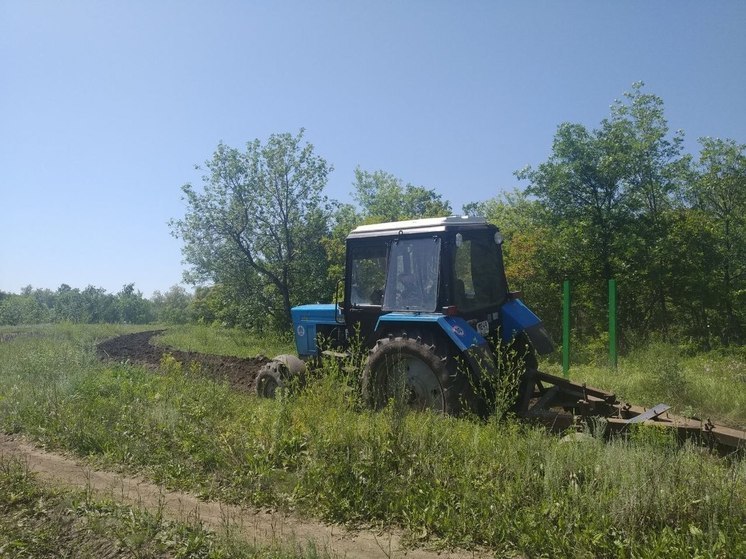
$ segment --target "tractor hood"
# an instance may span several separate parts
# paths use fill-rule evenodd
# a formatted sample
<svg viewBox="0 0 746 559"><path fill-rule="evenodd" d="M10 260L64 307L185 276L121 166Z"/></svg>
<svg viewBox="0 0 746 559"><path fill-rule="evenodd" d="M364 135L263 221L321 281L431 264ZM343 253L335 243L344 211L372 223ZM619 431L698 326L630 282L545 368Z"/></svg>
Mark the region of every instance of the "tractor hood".
<svg viewBox="0 0 746 559"><path fill-rule="evenodd" d="M339 324L337 318L339 315L338 306L330 302L330 304L310 304L298 306L291 309L291 315L293 324L293 328L297 351L300 356L308 356L317 354L316 336L318 325L335 325Z"/></svg>

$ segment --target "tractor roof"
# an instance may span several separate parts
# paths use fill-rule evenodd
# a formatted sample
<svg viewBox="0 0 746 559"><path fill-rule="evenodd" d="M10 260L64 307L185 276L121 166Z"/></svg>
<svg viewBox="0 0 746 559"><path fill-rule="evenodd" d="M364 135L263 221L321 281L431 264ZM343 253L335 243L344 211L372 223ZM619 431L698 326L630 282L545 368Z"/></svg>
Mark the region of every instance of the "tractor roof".
<svg viewBox="0 0 746 559"><path fill-rule="evenodd" d="M414 233L421 233L442 232L451 229L478 228L483 228L490 225L484 217L466 216L451 216L447 217L431 218L363 225L356 228L349 234L348 238L355 238L388 235L393 235L399 232Z"/></svg>

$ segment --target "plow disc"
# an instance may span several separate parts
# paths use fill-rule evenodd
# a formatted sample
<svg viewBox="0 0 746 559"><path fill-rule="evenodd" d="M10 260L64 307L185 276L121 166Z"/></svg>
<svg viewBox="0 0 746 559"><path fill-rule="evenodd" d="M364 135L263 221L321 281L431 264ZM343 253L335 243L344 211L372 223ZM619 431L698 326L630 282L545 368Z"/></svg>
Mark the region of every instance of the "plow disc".
<svg viewBox="0 0 746 559"><path fill-rule="evenodd" d="M712 423L709 419L703 420L672 415L668 413L670 406L661 403L649 409L621 402L613 393L571 382L566 379L534 370L528 370L523 381L518 409L518 415L526 419L539 422L556 431L563 431L575 425L580 421L603 418L606 429L605 436L627 433L632 425L645 425L675 430L680 440L690 439L714 449L723 454L746 451L746 431L735 429Z"/></svg>

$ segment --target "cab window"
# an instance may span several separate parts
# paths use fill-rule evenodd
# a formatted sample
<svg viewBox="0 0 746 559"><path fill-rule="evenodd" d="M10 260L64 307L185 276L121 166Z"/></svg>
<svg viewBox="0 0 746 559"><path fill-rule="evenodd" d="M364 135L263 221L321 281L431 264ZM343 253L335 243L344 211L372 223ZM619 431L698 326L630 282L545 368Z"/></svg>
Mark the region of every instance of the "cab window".
<svg viewBox="0 0 746 559"><path fill-rule="evenodd" d="M495 306L502 303L506 295L506 289L501 265L500 248L492 238L483 235L471 237L465 234L456 249L454 261L454 302L460 311L465 312Z"/></svg>
<svg viewBox="0 0 746 559"><path fill-rule="evenodd" d="M393 241L390 248L383 310L415 311L420 312L434 312L437 307L441 240L437 237L425 237L427 238L401 239Z"/></svg>
<svg viewBox="0 0 746 559"><path fill-rule="evenodd" d="M378 306L382 304L386 276L385 272L386 246L374 246L368 247L360 246L352 249L350 302L352 306Z"/></svg>

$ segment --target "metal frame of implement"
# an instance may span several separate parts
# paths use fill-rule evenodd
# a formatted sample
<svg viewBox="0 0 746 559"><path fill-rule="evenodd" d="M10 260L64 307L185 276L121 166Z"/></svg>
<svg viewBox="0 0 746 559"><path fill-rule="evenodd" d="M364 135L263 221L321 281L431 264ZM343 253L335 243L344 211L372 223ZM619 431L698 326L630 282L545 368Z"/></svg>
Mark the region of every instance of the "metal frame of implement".
<svg viewBox="0 0 746 559"><path fill-rule="evenodd" d="M629 430L629 425L647 425L676 430L680 439L694 439L723 453L746 450L746 431L735 429L712 423L709 419L687 418L668 414L669 405L663 404L650 408L620 402L613 393L571 382L566 379L538 371L527 371L522 398L518 405L518 415L527 419L535 420L554 430L565 430L577 424L579 419L604 418L606 423L606 434L623 433Z"/></svg>

